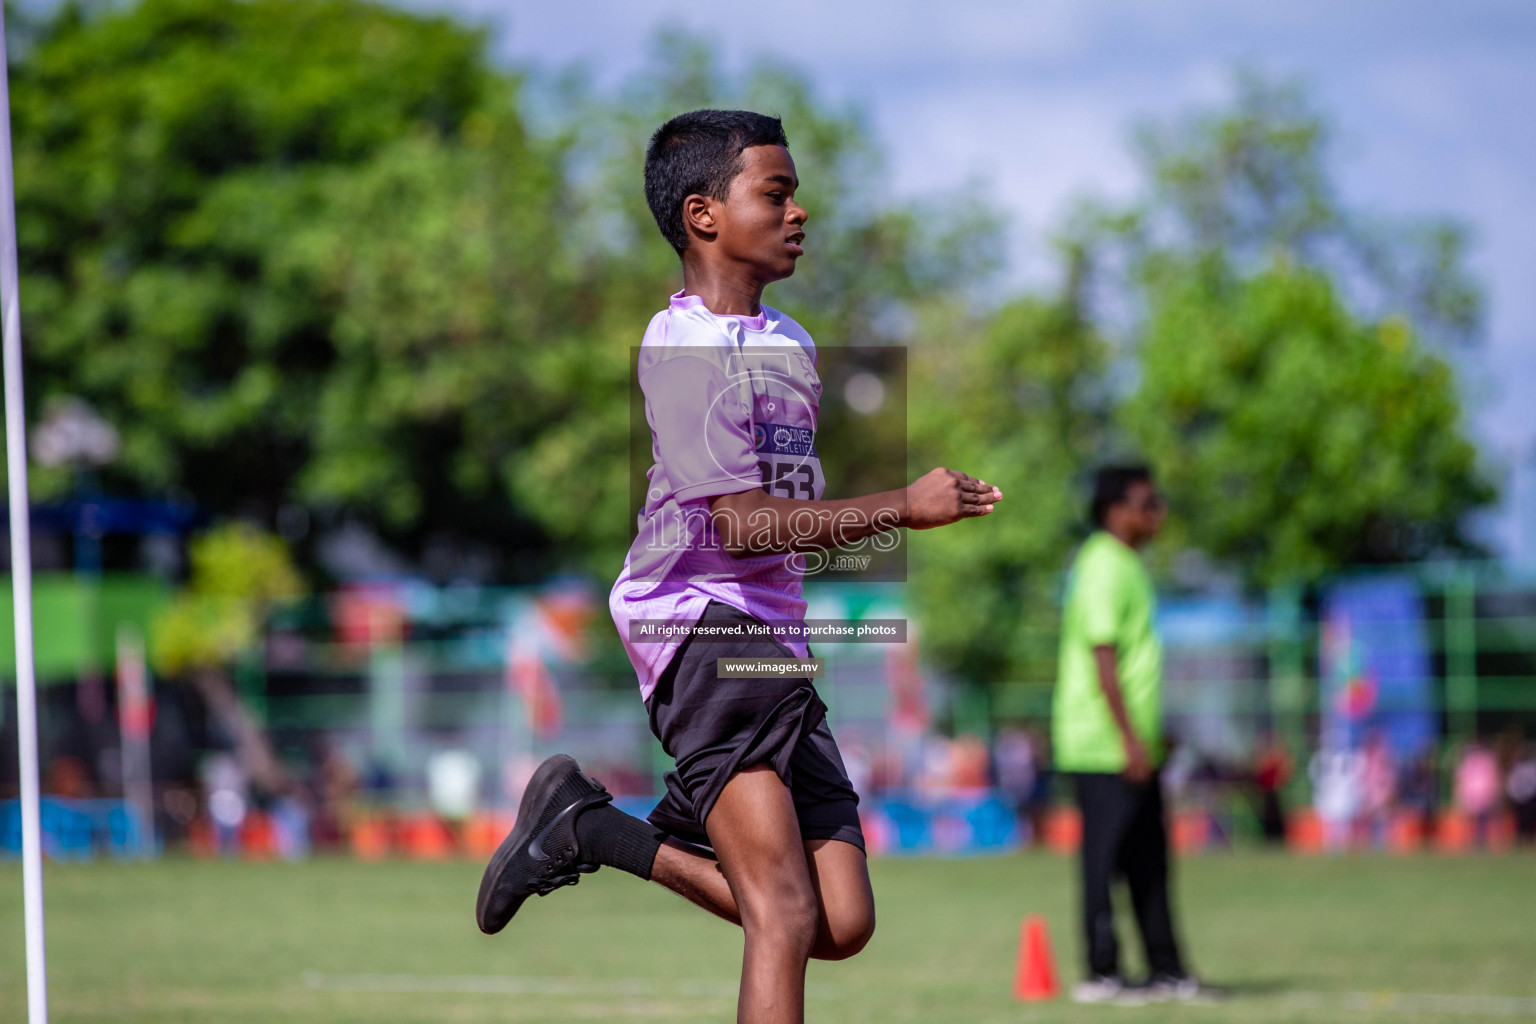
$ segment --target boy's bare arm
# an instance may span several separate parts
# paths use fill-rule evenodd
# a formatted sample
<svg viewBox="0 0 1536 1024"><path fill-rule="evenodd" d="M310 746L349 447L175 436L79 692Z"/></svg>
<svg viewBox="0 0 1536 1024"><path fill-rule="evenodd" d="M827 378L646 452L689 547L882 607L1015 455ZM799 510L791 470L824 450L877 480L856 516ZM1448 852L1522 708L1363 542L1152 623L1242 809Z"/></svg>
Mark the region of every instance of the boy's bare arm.
<svg viewBox="0 0 1536 1024"><path fill-rule="evenodd" d="M928 529L987 514L1002 497L1000 489L960 472L938 467L905 488L845 499L802 501L773 496L757 489L711 498L710 511L724 548L737 558L768 554L823 550L847 546L874 535L901 527Z"/></svg>

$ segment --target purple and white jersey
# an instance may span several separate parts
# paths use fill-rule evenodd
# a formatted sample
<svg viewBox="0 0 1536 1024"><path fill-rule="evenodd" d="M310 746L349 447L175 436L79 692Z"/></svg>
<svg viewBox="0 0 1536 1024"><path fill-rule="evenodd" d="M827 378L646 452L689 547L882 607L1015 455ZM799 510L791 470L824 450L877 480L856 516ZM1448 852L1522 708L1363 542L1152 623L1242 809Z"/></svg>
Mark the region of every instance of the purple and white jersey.
<svg viewBox="0 0 1536 1024"><path fill-rule="evenodd" d="M821 387L815 368L816 349L808 333L788 316L765 305L756 317L712 314L698 297L679 294L648 325L639 353L638 372L652 439L653 461L637 534L610 595L610 611L639 679L642 700L648 697L684 637L636 643L630 634L630 621L643 619L690 624L695 623L710 600L720 601L761 619L803 620L806 604L802 597L803 555L776 554L737 559L725 551L709 510L709 498L761 487L774 495L801 500L820 499L825 483L814 443ZM786 643L799 657L808 656L805 643Z"/></svg>

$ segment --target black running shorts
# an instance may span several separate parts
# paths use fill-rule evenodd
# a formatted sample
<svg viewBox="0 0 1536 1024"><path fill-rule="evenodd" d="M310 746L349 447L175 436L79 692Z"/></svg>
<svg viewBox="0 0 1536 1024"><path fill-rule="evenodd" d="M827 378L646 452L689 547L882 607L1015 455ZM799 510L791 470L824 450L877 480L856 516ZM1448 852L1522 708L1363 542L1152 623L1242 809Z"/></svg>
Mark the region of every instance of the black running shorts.
<svg viewBox="0 0 1536 1024"><path fill-rule="evenodd" d="M665 776L666 793L648 819L660 829L687 842L710 845L703 824L728 780L740 770L762 763L770 764L791 791L803 839L837 839L865 848L857 812L858 801L825 718L826 708L807 678L717 678L717 658L793 658L792 650L771 639L700 641L691 636L676 651L646 703L651 729L677 767ZM699 621L760 622L742 611L711 600Z"/></svg>

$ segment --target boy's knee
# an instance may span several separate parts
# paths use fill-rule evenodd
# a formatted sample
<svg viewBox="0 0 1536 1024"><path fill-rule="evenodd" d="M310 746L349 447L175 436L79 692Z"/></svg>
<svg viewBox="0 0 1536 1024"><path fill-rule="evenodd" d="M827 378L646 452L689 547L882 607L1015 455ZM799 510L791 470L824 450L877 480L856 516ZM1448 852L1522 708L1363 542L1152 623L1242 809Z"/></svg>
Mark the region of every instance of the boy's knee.
<svg viewBox="0 0 1536 1024"><path fill-rule="evenodd" d="M744 929L756 936L810 952L817 938L819 917L815 895L808 887L802 892L796 887L784 887L760 906L753 906L750 898L742 908Z"/></svg>
<svg viewBox="0 0 1536 1024"><path fill-rule="evenodd" d="M816 959L834 961L847 959L859 953L868 943L875 931L875 919L872 907L853 915L834 921L829 921L826 930L818 935L816 947L813 954Z"/></svg>
<svg viewBox="0 0 1536 1024"><path fill-rule="evenodd" d="M796 892L794 896L781 902L781 912L774 915L786 938L808 951L813 946L818 932L819 922L818 906L814 892L807 887L804 892Z"/></svg>

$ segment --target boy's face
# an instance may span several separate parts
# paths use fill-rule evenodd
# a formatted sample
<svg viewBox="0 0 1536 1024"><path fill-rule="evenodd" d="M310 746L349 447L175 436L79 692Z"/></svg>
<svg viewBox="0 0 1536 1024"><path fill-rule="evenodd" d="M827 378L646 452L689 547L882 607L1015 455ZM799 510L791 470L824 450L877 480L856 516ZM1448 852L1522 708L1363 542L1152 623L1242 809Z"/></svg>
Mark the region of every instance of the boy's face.
<svg viewBox="0 0 1536 1024"><path fill-rule="evenodd" d="M727 202L710 201L709 206L714 219L715 240L708 250L720 259L746 266L763 284L792 276L797 258L803 254L804 224L808 213L793 200L799 181L789 151L781 146L755 146L742 151L742 170L732 181Z"/></svg>

